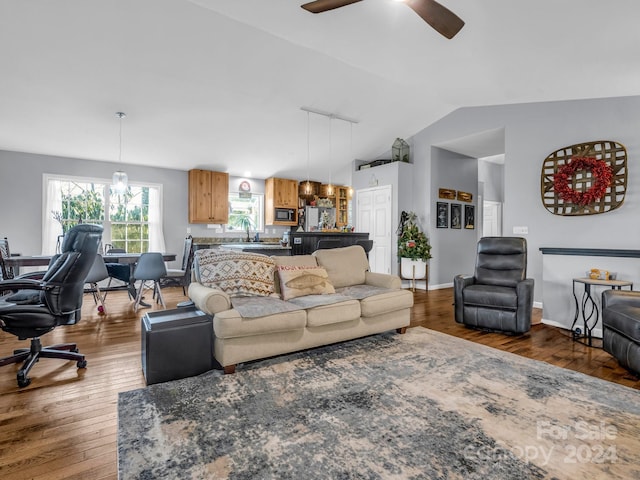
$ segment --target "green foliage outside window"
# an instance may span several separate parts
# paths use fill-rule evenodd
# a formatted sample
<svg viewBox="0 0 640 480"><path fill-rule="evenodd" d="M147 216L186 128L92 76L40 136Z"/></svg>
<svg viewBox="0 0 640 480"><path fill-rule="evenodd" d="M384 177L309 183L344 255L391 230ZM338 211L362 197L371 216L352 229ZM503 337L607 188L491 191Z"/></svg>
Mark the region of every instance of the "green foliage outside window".
<svg viewBox="0 0 640 480"><path fill-rule="evenodd" d="M129 186L126 192L122 194L118 194L112 190L109 191L109 197L105 199L105 193L109 186L104 184L84 182L64 181L61 185L61 210L51 211L52 217L62 225L63 234L79 223L86 223L105 224L105 213L107 202L109 206L108 220L110 224L111 236L111 243L114 248L122 248L131 253L140 253L147 252L149 247L149 187Z"/></svg>

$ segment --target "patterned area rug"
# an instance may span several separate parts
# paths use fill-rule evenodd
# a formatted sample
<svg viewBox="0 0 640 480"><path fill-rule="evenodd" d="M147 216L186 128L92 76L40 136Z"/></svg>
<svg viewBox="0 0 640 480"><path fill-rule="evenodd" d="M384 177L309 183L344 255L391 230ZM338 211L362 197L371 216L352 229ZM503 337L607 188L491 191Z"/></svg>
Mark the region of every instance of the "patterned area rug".
<svg viewBox="0 0 640 480"><path fill-rule="evenodd" d="M640 392L594 378L422 328L412 328L404 335L389 333L243 365L234 375L222 376L218 371L120 394L118 405L119 424L118 437L119 474L121 479L523 479L551 478L568 479L640 479Z"/></svg>

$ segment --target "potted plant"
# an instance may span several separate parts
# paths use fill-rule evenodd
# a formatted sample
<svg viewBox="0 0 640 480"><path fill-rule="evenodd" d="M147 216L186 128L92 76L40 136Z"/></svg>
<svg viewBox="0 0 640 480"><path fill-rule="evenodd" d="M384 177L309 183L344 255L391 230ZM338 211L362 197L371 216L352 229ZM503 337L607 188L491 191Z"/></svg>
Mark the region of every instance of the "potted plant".
<svg viewBox="0 0 640 480"><path fill-rule="evenodd" d="M402 278L413 279L418 279L427 278L427 262L432 256L430 252L432 248L427 237L417 224L417 215L413 212L405 212L403 211L401 215L400 226L398 234L398 255L401 263L400 270Z"/></svg>
<svg viewBox="0 0 640 480"><path fill-rule="evenodd" d="M240 228L246 231L246 242L250 242L251 241L250 236L250 230L253 226L253 222L251 217L247 214L240 214L242 215L238 215L238 224Z"/></svg>

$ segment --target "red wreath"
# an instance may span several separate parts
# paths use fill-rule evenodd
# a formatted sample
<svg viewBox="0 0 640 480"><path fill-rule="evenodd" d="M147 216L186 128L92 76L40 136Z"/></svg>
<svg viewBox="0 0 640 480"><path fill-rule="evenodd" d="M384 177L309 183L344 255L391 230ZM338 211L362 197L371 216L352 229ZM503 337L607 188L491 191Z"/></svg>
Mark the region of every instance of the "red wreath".
<svg viewBox="0 0 640 480"><path fill-rule="evenodd" d="M613 175L612 169L604 161L591 157L573 157L570 161L559 169L558 173L554 174L554 189L556 193L563 201L579 205L587 205L601 199L605 194L610 185ZM587 190L583 192L575 191L570 185L570 180L579 170L589 170L591 173L592 186Z"/></svg>

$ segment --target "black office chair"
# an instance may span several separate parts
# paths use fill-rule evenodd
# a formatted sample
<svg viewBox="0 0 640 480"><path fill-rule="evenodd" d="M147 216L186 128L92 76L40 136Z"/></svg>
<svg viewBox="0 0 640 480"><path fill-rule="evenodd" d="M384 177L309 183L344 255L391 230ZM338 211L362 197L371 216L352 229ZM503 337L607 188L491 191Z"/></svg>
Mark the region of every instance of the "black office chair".
<svg viewBox="0 0 640 480"><path fill-rule="evenodd" d="M160 277L160 287L162 288L172 286L181 286L183 290L183 294L186 295L186 287L190 284L191 278L191 270L194 256L193 243L193 237L190 235L185 238L184 245L182 263L180 269L167 269L166 277Z"/></svg>
<svg viewBox="0 0 640 480"><path fill-rule="evenodd" d="M18 387L24 387L30 384L29 371L41 358L58 358L77 361L77 368L86 368L85 356L79 353L76 344L72 343L43 347L39 337L49 332L58 326L74 324L80 319L85 280L95 258L103 229L100 225L81 224L74 227L65 235L62 246L62 253L48 269L42 280L18 279L0 281L0 291L19 291L10 297L12 301L0 301L0 329L17 336L21 341L31 337L31 349L22 349L14 351L14 355L0 359L0 366L25 361L17 374ZM30 292L39 291L39 295L27 295L20 301L20 293L25 290Z"/></svg>
<svg viewBox="0 0 640 480"><path fill-rule="evenodd" d="M533 303L534 279L526 279L527 257L527 246L525 238L509 237L482 237L477 245L477 255L474 275L455 275L454 282L455 321L471 327L492 331L497 331L514 334L521 334L530 330Z"/></svg>
<svg viewBox="0 0 640 480"><path fill-rule="evenodd" d="M337 239L322 239L317 242L316 250L324 249L328 249L339 248L343 246L342 241Z"/></svg>

